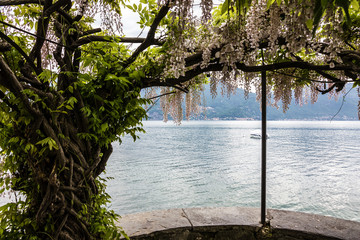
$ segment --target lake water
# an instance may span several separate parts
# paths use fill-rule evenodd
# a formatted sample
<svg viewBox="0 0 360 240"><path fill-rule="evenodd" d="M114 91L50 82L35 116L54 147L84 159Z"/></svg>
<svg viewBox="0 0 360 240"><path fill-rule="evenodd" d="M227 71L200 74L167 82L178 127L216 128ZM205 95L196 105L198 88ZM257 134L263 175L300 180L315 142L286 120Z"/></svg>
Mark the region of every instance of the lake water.
<svg viewBox="0 0 360 240"><path fill-rule="evenodd" d="M158 209L198 207L209 206L231 206L260 207L261 139L250 139L250 133L262 125L257 121L196 121L184 122L179 126L169 123L150 121L144 124L147 134L140 134L141 138L134 143L131 138L125 137L122 145L114 144L114 151L108 163L106 176L114 177L108 183L107 191L112 197L111 208L121 215ZM360 222L360 121L345 122L283 121L268 121L268 128L267 175L267 208L290 210L331 216ZM9 201L7 197L0 197L0 205Z"/></svg>
<svg viewBox="0 0 360 240"><path fill-rule="evenodd" d="M112 197L111 208L121 215L131 213L160 209L211 206L231 206L260 207L260 192L261 140L249 138L250 133L261 126L261 122L253 121L197 121L183 122L180 127L170 123L148 121L144 125L147 134L141 134L141 139L134 142L129 138L125 138L122 145L114 144L114 152L108 163L106 176L115 177L108 184L108 192ZM267 181L267 207L271 208L298 211L332 216L345 219L360 221L360 122L269 121L268 126L268 138Z"/></svg>

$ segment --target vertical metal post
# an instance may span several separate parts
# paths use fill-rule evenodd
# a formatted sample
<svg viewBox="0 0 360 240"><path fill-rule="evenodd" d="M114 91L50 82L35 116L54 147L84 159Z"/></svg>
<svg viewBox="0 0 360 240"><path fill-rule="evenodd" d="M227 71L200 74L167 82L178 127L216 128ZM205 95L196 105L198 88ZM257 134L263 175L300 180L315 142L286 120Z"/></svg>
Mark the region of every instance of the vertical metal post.
<svg viewBox="0 0 360 240"><path fill-rule="evenodd" d="M266 126L266 98L267 100L266 93L266 71L262 71L261 73L261 77L262 99L261 105L262 117L262 154L261 179L261 224L265 225L266 217L266 143L267 139Z"/></svg>

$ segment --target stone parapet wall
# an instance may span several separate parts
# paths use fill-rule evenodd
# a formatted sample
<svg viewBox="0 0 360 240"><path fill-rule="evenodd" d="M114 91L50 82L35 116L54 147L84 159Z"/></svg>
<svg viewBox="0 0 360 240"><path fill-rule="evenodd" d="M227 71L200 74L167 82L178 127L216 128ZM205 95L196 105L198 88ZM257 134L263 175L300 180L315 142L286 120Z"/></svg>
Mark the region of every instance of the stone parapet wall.
<svg viewBox="0 0 360 240"><path fill-rule="evenodd" d="M269 227L264 228L259 224L260 216L260 209L252 208L230 207L223 207L219 208L198 208L162 210L125 215L120 219L118 223L133 240L229 240L233 239L240 240L271 239L288 240L331 240L335 239L354 240L360 240L360 223L356 222L318 215L287 211L268 209L267 214L270 223Z"/></svg>

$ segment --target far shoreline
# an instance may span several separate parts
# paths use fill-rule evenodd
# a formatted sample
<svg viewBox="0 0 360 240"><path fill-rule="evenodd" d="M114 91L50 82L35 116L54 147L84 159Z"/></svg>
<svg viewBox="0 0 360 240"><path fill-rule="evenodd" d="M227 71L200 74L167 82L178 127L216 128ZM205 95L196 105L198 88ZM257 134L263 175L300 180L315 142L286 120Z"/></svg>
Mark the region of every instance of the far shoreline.
<svg viewBox="0 0 360 240"><path fill-rule="evenodd" d="M313 118L315 119L267 119L268 122L273 121L307 121L312 122L310 121L327 122L353 122L360 121L359 119L333 119L335 120L327 119L319 119ZM217 119L212 118L214 119L193 119L187 120L185 119L181 121L184 122L192 122L196 121L201 122L199 121L209 122L214 121L212 122L223 121L228 121L247 122L252 122L261 121L261 119L241 119L243 118L235 119ZM147 120L143 120L143 122L161 122L159 121L166 123L161 119L149 119ZM169 118L167 122L173 122L173 120Z"/></svg>

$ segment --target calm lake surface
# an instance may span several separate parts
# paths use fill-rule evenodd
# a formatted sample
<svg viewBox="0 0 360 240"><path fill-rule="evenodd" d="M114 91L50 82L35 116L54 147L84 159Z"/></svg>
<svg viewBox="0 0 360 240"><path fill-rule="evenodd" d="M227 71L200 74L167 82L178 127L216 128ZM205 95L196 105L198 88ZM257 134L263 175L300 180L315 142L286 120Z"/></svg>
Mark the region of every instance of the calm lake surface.
<svg viewBox="0 0 360 240"><path fill-rule="evenodd" d="M131 213L160 209L211 206L231 206L260 207L260 192L261 140L249 138L251 131L260 128L261 123L257 121L197 121L183 122L179 127L173 124L154 121L149 121L144 124L147 134L141 134L141 138L134 143L131 138L125 138L122 145L114 144L114 152L108 163L106 176L115 178L108 181L108 192L112 197L111 208L121 215ZM270 137L268 141L267 178L267 207L271 208L298 211L332 216L345 219L360 221L360 122L298 121L270 121L267 126Z"/></svg>

